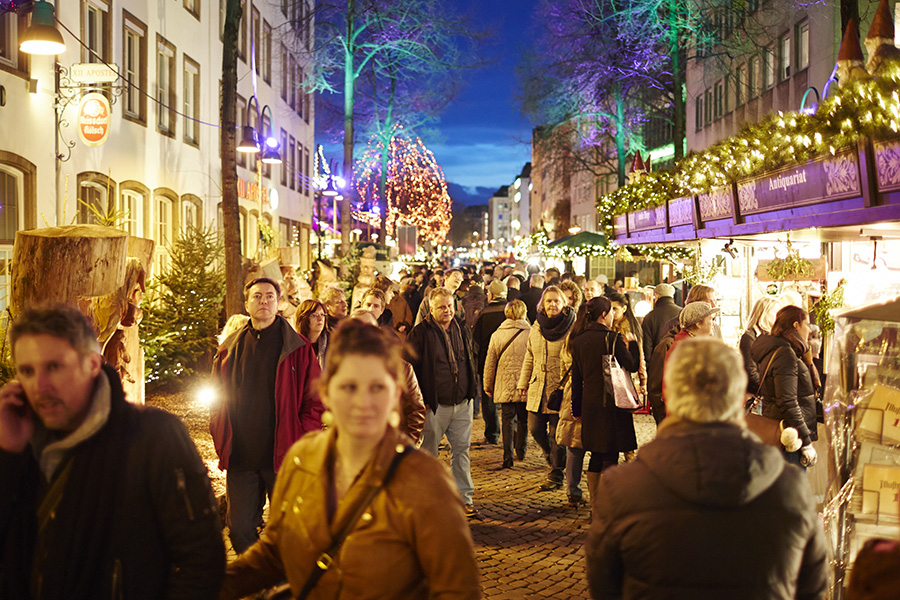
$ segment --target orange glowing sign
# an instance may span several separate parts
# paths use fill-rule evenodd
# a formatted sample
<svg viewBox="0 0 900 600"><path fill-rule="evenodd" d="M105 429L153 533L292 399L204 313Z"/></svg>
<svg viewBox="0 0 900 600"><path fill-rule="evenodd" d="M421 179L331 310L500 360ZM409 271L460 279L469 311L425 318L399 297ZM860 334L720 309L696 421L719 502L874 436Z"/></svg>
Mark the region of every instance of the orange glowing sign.
<svg viewBox="0 0 900 600"><path fill-rule="evenodd" d="M81 100L78 110L77 124L79 137L86 146L101 146L106 140L110 131L111 115L110 104L105 96L99 93L88 93Z"/></svg>

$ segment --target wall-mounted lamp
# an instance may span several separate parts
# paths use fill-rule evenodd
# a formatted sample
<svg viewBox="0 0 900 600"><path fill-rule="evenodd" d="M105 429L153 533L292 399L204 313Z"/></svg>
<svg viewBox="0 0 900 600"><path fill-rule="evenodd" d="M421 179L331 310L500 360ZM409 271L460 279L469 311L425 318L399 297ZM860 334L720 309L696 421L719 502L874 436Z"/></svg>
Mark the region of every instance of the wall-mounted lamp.
<svg viewBox="0 0 900 600"><path fill-rule="evenodd" d="M32 15L31 24L22 35L19 48L24 53L36 55L58 55L67 50L61 34L57 29L53 5L46 0L37 0L32 7Z"/></svg>

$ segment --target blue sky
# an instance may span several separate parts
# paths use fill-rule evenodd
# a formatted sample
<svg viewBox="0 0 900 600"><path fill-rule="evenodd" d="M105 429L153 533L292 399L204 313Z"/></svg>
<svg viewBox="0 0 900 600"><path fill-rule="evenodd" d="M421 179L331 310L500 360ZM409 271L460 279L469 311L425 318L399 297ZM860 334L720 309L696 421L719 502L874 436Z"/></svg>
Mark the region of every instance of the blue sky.
<svg viewBox="0 0 900 600"><path fill-rule="evenodd" d="M484 203L501 186L511 184L530 158L530 124L520 113L515 99L517 90L515 68L521 51L533 32L530 23L539 0L446 0L459 11L473 15L473 22L480 27L490 30L493 34L481 45L479 58L488 66L463 72L465 88L439 120L440 141L426 142L444 171L454 202L466 204ZM342 152L339 144L328 144L322 135L316 143L325 143L327 155L339 160Z"/></svg>

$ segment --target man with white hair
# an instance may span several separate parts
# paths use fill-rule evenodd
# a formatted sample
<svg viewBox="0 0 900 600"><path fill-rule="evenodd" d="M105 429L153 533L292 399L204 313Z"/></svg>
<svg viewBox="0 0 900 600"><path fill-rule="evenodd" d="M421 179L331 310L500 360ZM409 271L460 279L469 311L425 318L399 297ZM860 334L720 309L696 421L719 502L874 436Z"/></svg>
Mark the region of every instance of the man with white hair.
<svg viewBox="0 0 900 600"><path fill-rule="evenodd" d="M594 599L648 597L687 598L822 598L826 590L828 570L824 534L805 475L798 468L786 464L778 450L764 444L744 427L743 404L746 380L741 354L718 339L709 337L684 340L674 349L665 369L664 384L669 415L654 441L641 448L636 460L604 473L593 501L593 519L586 549L587 573L591 594Z"/></svg>

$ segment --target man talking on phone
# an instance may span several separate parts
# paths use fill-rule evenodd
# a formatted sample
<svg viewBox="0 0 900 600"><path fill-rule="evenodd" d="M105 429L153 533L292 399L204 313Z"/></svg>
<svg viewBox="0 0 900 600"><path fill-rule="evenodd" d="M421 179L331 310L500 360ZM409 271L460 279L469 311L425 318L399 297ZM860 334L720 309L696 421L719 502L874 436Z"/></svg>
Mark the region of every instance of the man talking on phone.
<svg viewBox="0 0 900 600"><path fill-rule="evenodd" d="M135 599L216 598L223 578L225 557L221 528L206 470L185 427L176 417L156 409L135 406L126 401L118 374L101 360L100 347L89 320L73 307L27 309L10 329L10 342L18 376L0 389L0 599L63 600L109 598Z"/></svg>

